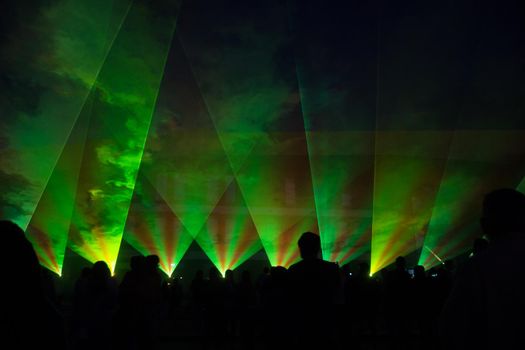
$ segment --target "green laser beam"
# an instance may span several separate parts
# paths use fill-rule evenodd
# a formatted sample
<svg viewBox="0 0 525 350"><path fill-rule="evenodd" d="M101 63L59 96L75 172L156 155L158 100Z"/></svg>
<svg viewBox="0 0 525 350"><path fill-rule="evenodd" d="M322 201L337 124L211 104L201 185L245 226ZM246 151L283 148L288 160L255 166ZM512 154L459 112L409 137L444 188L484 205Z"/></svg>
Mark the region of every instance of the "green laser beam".
<svg viewBox="0 0 525 350"><path fill-rule="evenodd" d="M177 4L144 4L136 1L132 6L118 36L97 80L88 139L85 149L79 186L77 190L77 198L69 244L72 249L90 261L105 260L110 267L114 268L130 204L150 125L169 48L175 28L177 9Z"/></svg>

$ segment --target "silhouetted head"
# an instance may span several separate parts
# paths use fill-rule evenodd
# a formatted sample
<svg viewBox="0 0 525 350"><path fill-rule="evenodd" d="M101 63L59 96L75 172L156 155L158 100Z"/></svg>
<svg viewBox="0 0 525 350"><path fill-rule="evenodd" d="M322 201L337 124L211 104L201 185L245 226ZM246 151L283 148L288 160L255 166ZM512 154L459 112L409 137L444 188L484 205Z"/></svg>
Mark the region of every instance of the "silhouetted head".
<svg viewBox="0 0 525 350"><path fill-rule="evenodd" d="M396 269L401 270L405 270L406 268L406 259L404 257L400 256L398 257L397 257L395 262L396 268Z"/></svg>
<svg viewBox="0 0 525 350"><path fill-rule="evenodd" d="M91 270L92 270L92 276L96 278L96 279L100 279L103 280L111 278L111 272L106 262L104 261L97 261L93 266Z"/></svg>
<svg viewBox="0 0 525 350"><path fill-rule="evenodd" d="M0 221L0 232L2 239L2 244L6 250L5 254L1 254L1 259L4 270L4 281L11 280L13 286L23 289L27 287L25 283L32 284L41 278L41 274L39 262L36 254L31 243L26 238L23 230L17 225L10 221ZM14 293L19 291L15 288ZM35 285L40 285L40 282Z"/></svg>
<svg viewBox="0 0 525 350"><path fill-rule="evenodd" d="M131 270L136 271L138 271L142 269L144 265L145 259L146 258L141 255L139 255L131 257L130 262L130 264Z"/></svg>
<svg viewBox="0 0 525 350"><path fill-rule="evenodd" d="M475 255L477 255L483 251L484 251L489 247L489 243L486 239L482 238L476 238L473 245L473 252L471 252Z"/></svg>
<svg viewBox="0 0 525 350"><path fill-rule="evenodd" d="M230 282L233 282L234 280L234 275L232 270L230 269L229 269L225 271L225 279Z"/></svg>
<svg viewBox="0 0 525 350"><path fill-rule="evenodd" d="M525 233L525 195L517 190L511 189L501 189L488 193L485 197L483 203L482 217L480 221L483 231L491 239L496 239L504 237L511 233Z"/></svg>
<svg viewBox="0 0 525 350"><path fill-rule="evenodd" d="M298 244L301 256L304 259L315 259L319 253L321 244L319 235L311 232L306 232L301 235Z"/></svg>
<svg viewBox="0 0 525 350"><path fill-rule="evenodd" d="M148 255L146 258L146 264L148 268L148 272L150 270L157 270L160 260L158 256L156 255Z"/></svg>
<svg viewBox="0 0 525 350"><path fill-rule="evenodd" d="M414 278L419 279L425 278L425 270L424 266L420 265L418 265L414 267Z"/></svg>
<svg viewBox="0 0 525 350"><path fill-rule="evenodd" d="M288 274L288 270L285 267L281 266L275 266L271 268L270 273L271 278L273 284L280 285L286 283Z"/></svg>

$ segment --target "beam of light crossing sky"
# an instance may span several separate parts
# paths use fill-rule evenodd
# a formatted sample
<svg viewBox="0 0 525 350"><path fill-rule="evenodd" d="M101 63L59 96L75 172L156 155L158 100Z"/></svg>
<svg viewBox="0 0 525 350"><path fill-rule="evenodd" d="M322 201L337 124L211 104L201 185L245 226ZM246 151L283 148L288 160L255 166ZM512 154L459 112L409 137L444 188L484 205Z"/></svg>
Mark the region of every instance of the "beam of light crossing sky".
<svg viewBox="0 0 525 350"><path fill-rule="evenodd" d="M175 28L176 16L178 8L177 4L144 4L139 1L134 2L108 55L95 84L94 100L91 109L91 121L84 153L70 235L69 247L91 262L104 260L113 271L116 262L138 170L140 165L170 45Z"/></svg>

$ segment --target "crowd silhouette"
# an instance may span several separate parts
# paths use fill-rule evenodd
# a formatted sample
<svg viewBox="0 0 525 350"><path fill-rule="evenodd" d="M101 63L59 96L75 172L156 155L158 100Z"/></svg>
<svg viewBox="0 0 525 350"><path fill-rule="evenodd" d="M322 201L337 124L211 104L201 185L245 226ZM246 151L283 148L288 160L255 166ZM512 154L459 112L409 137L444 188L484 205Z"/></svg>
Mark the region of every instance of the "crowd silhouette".
<svg viewBox="0 0 525 350"><path fill-rule="evenodd" d="M118 284L103 260L83 269L75 284L70 308L64 307L64 301L58 298L45 270L41 268L34 250L21 229L10 221L0 221L0 229L7 254L2 255L3 262L2 337L4 344L16 344L15 348L92 349L162 349L166 348L233 349L334 348L362 349L366 348L387 349L516 349L524 346L525 284L523 274L525 266L525 195L515 190L501 189L485 195L480 223L487 239L475 239L470 257L457 267L451 260L426 272L422 265L408 270L405 258L399 256L393 265L370 277L368 264L361 262L355 270L319 259L320 237L312 232L305 232L297 242L302 259L288 269L280 266L266 267L255 279L248 271L236 272L228 270L223 277L215 267L197 272L186 290L177 278L167 279L160 273L158 256L136 256L131 259L129 270Z"/></svg>

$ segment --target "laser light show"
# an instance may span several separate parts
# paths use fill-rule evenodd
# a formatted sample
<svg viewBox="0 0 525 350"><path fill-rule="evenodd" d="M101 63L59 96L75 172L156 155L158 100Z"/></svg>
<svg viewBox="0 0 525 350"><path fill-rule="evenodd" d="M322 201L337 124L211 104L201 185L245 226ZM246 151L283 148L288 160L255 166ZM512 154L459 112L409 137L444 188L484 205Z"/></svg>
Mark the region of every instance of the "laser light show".
<svg viewBox="0 0 525 350"><path fill-rule="evenodd" d="M525 29L517 10L504 9L505 24L481 20L488 9L473 9L463 3L421 4L417 17L397 2L351 2L343 12L330 1L313 4L297 0L242 1L168 0L73 0L21 1L1 5L9 16L1 25L0 58L0 217L18 224L32 243L41 265L60 276L71 254L90 262L105 261L113 272L116 268L123 245L142 255L158 255L160 268L170 277L195 245L220 272L237 268L261 253L267 265L288 267L300 259L297 240L307 230L320 234L323 259L343 265L354 262L369 262L371 275L390 265L400 256L412 256L415 262L428 269L471 250L473 240L482 236L479 220L483 195L496 188L525 189L525 79L522 38L505 33Z"/></svg>

